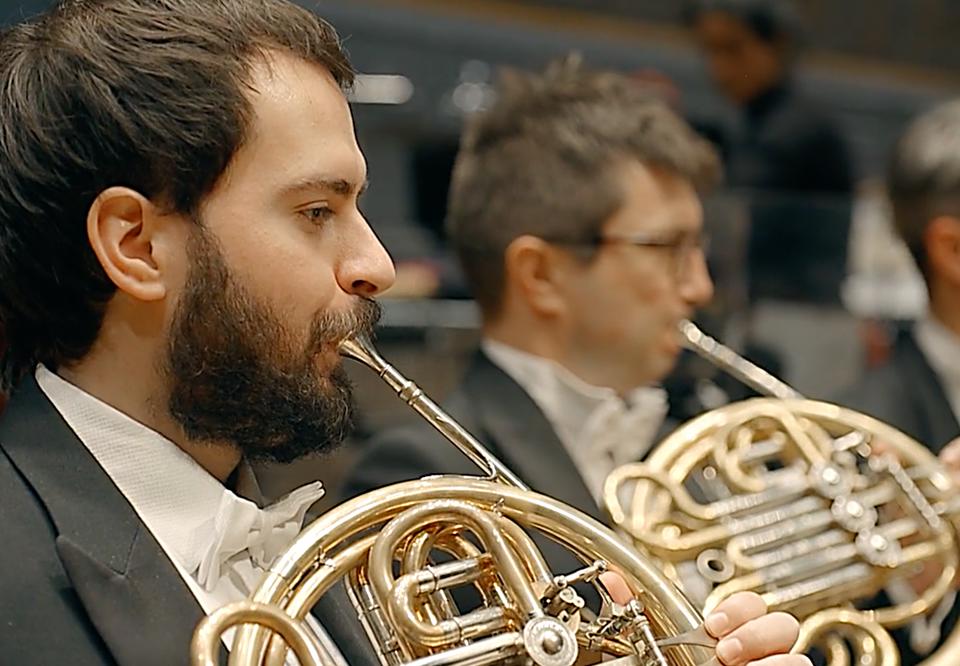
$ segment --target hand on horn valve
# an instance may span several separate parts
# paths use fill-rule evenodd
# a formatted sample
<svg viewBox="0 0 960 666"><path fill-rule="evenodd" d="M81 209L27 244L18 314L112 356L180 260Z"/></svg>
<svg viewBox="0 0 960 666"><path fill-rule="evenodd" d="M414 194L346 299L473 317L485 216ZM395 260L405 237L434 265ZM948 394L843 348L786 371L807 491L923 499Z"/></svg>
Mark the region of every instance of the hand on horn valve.
<svg viewBox="0 0 960 666"><path fill-rule="evenodd" d="M811 666L811 661L804 655L787 654L797 640L800 625L793 616L782 612L768 613L765 603L760 596L752 592L739 592L722 601L705 619L705 626L709 634L719 639L716 650L718 660L725 666ZM617 603L627 603L632 596L624 580L614 573L608 572L601 575L603 585Z"/></svg>
<svg viewBox="0 0 960 666"><path fill-rule="evenodd" d="M752 592L739 592L722 601L705 619L705 627L709 633L720 640L715 651L721 663L730 666L811 666L810 660L804 655L787 654L796 641L799 631L799 623L793 616L782 612L768 613L766 605L760 596Z"/></svg>

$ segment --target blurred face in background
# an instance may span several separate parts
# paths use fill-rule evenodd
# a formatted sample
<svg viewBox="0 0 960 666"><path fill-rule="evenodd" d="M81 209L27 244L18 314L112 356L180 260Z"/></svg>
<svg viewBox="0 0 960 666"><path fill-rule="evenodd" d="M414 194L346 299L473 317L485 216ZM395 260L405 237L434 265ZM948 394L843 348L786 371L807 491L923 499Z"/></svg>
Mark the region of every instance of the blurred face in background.
<svg viewBox="0 0 960 666"><path fill-rule="evenodd" d="M723 94L740 106L748 103L777 84L784 76L784 45L776 41L765 40L755 33L746 23L735 17L721 12L709 11L700 14L694 24L695 35L705 55L707 67L712 78Z"/></svg>
<svg viewBox="0 0 960 666"><path fill-rule="evenodd" d="M672 369L681 350L677 324L712 299L713 287L706 265L703 243L703 212L699 197L691 182L670 172L646 166L632 159L613 171L622 183L624 198L621 208L604 223L594 256L588 263L571 255L561 286L567 305L567 357L563 363L580 378L597 386L605 386L624 393L636 387L660 382Z"/></svg>

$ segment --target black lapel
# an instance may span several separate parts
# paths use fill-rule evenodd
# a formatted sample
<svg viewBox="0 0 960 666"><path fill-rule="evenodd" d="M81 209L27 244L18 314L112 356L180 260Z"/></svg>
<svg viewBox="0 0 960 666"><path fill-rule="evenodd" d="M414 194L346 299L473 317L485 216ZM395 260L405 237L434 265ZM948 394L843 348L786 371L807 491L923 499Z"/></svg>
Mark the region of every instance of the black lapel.
<svg viewBox="0 0 960 666"><path fill-rule="evenodd" d="M0 441L9 456L45 506L57 532L56 547L65 570L91 620L120 666L187 664L191 634L204 613L170 561L118 489L64 421L31 376L25 380L10 401L0 426Z"/></svg>
<svg viewBox="0 0 960 666"><path fill-rule="evenodd" d="M912 334L903 334L897 344L897 360L905 376L905 387L913 391L911 398L919 415L919 423L925 430L926 439L923 443L935 453L939 453L943 446L960 434L960 426L947 399L945 390L939 378L927 360Z"/></svg>
<svg viewBox="0 0 960 666"><path fill-rule="evenodd" d="M511 378L484 355L478 353L464 381L464 391L473 403L478 425L484 432L480 434L497 448L495 453L535 491L554 497L602 521L601 513L572 460L550 424L528 394Z"/></svg>

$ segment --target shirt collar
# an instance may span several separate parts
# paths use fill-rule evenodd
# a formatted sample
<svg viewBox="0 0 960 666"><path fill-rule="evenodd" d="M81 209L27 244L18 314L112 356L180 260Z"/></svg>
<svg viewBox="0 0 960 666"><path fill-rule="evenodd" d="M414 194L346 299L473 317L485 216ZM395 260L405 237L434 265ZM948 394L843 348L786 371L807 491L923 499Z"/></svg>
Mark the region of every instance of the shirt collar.
<svg viewBox="0 0 960 666"><path fill-rule="evenodd" d="M665 390L659 387L643 386L633 389L624 398L608 387L600 387L587 383L558 363L491 339L482 341L482 350L527 392L544 414L576 462L596 453L599 446L618 463L634 461L643 455L652 443L652 439L667 413L667 398ZM626 432L612 439L605 436L598 437L601 431L610 429L614 421L636 423L643 421L652 425L630 435Z"/></svg>
<svg viewBox="0 0 960 666"><path fill-rule="evenodd" d="M272 509L261 509L254 500L263 501L253 473L245 461L238 473L237 491L249 496L243 497L228 489L173 442L65 380L41 365L35 370L38 384L72 429L128 500L142 520L168 553L190 574L196 573L209 552L225 539L224 531L257 528L260 514ZM279 500L274 506L293 503L297 506L282 509L301 522L306 511L323 494L322 483L313 482ZM209 574L215 579L218 566Z"/></svg>
<svg viewBox="0 0 960 666"><path fill-rule="evenodd" d="M562 421L575 423L581 422L598 407L608 402L621 400L615 391L607 387L598 387L585 382L561 365L551 360L525 352L497 341L487 339L482 342L482 349L494 362L511 376L529 394L542 410L546 412L549 420L554 421L563 416Z"/></svg>
<svg viewBox="0 0 960 666"><path fill-rule="evenodd" d="M659 394L664 392L660 387L645 386L637 387L622 398L613 388L597 386L586 382L557 362L516 348L493 339L483 339L481 347L489 357L500 365L525 388L528 384L535 392L543 393L543 389L561 392L582 402L592 408L604 403L615 401L624 402L631 405L652 391Z"/></svg>

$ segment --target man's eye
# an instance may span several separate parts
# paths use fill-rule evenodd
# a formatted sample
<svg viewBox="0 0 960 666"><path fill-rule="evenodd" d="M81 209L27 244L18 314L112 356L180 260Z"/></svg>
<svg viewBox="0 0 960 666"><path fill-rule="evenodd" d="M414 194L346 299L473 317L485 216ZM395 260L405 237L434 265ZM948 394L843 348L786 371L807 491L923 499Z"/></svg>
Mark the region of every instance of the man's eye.
<svg viewBox="0 0 960 666"><path fill-rule="evenodd" d="M331 208L324 206L315 206L301 211L301 215L307 218L308 221L315 224L321 224L329 220L334 214Z"/></svg>

